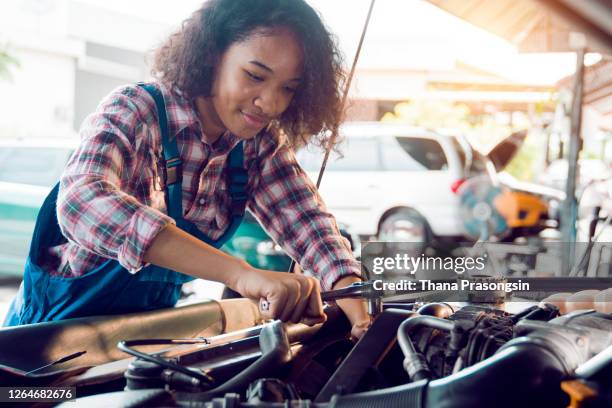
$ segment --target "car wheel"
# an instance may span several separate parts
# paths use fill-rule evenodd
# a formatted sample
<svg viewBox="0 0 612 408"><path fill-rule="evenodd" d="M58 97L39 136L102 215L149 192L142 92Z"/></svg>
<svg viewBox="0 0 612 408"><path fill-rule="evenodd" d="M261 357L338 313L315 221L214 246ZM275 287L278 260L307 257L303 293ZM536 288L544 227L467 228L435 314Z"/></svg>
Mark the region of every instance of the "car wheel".
<svg viewBox="0 0 612 408"><path fill-rule="evenodd" d="M378 240L384 243L382 247L385 256L394 257L398 254L406 254L413 257L418 257L424 252L430 241L430 236L428 224L425 218L414 209L404 208L395 211L384 217L379 224L378 236Z"/></svg>
<svg viewBox="0 0 612 408"><path fill-rule="evenodd" d="M384 217L380 223L378 233L378 240L385 242L409 242L426 244L429 239L428 227L427 222L423 216L414 209L405 208L396 210Z"/></svg>

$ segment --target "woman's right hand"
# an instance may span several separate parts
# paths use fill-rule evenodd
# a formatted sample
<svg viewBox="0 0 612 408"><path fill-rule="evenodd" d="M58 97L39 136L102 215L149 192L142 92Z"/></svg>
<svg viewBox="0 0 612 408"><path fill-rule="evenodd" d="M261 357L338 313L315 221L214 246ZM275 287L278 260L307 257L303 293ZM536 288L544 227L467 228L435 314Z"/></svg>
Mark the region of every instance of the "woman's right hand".
<svg viewBox="0 0 612 408"><path fill-rule="evenodd" d="M270 271L253 268L244 261L229 255L203 242L170 223L158 234L145 254L144 258L145 262L184 273L193 277L222 282L245 297L258 301L266 300L270 306L267 312L262 313L263 317L312 325L325 321L320 294L320 286L318 280L304 275Z"/></svg>
<svg viewBox="0 0 612 408"><path fill-rule="evenodd" d="M311 326L326 321L321 300L319 281L315 278L302 275L257 269L246 264L242 271L236 273L232 280L227 285L245 297L258 301L265 300L269 303L268 311L262 311L262 315L267 318L296 323L301 322Z"/></svg>

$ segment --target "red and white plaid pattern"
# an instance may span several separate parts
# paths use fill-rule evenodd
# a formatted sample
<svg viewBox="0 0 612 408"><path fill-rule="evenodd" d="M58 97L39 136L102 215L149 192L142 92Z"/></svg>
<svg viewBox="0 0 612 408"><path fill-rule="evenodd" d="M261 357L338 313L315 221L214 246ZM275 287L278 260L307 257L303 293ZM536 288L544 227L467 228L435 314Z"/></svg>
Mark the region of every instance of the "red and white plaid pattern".
<svg viewBox="0 0 612 408"><path fill-rule="evenodd" d="M67 165L62 176L57 205L59 226L69 242L49 249L42 260L43 266L51 275L67 277L81 276L111 258L116 260L133 274L145 266L143 256L160 230L173 221L167 214L164 197L161 137L157 122L154 101L144 89L134 85L119 88L102 101L95 112L86 119L80 131L81 143ZM336 280L345 275L360 275L360 265L353 257L347 241L340 234L334 218L327 211L314 185L297 163L293 151L285 144L279 144L270 134L262 134L244 143L245 163L249 177L247 189L249 196L247 207L260 221L272 238L282 246L292 258L298 260L302 268L320 279L324 289L330 289ZM225 176L229 151L241 140L228 132L210 146L204 138L194 104L178 92L172 92L157 83L164 95L171 135L175 135L183 164L182 197L184 217L213 239L219 238L230 222L229 192Z"/></svg>

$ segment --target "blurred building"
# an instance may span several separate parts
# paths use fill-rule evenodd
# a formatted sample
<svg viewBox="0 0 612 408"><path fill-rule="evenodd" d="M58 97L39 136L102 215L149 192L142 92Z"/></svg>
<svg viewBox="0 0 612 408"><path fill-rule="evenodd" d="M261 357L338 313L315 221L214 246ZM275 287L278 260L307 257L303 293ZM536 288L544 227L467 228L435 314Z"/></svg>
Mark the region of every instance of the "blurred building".
<svg viewBox="0 0 612 408"><path fill-rule="evenodd" d="M79 126L87 114L93 111L103 96L117 86L145 79L148 75L145 60L146 52L160 35L168 29L167 25L150 21L131 15L71 0L4 0L0 5L0 45L18 61L18 66L9 66L9 76L0 80L0 137L58 136L72 134Z"/></svg>
<svg viewBox="0 0 612 408"><path fill-rule="evenodd" d="M0 136L65 134L75 131L88 113L94 110L100 99L116 86L145 79L149 76L144 57L171 31L172 23L152 18L150 13L141 13L129 3L114 2L115 8L90 0L3 0L0 4L0 47L6 46L9 52L19 60L19 67L10 67L10 79L0 78ZM519 80L486 67L510 47L505 41L488 39L484 34L452 21L447 13L424 2L414 1L380 1L377 5L351 90L351 105L348 120L377 120L399 102L414 98L431 98L466 103L474 113L493 113L532 112L536 109L551 109L550 102L556 90L555 83L561 76L531 81ZM344 48L349 63L361 26L360 12L364 1L339 2L321 1L319 5L334 30L348 19L323 8L353 4L351 23L344 26L350 31L336 31L341 41L350 45ZM507 25L500 19L500 27Z"/></svg>
<svg viewBox="0 0 612 408"><path fill-rule="evenodd" d="M585 68L584 74L581 131L581 138L588 144L600 144L595 148L591 147L589 151L599 151L600 159L612 158L612 61L612 6L609 0L574 1L570 0L427 0L441 9L512 43L523 53L543 53L576 52L583 41L586 51L601 54L601 60ZM569 133L572 93L575 79L573 74L560 79L554 86L558 91L557 104L555 108L555 120L551 130L556 133L561 146L557 153L559 157L564 156Z"/></svg>
<svg viewBox="0 0 612 408"><path fill-rule="evenodd" d="M401 69L365 68L358 69L351 94L352 98L348 120L378 120L387 112L393 111L394 106L398 103L410 99L429 99L461 103L470 107L470 111L475 115L496 113L535 112L536 106L550 112L554 111L553 99L556 92L555 86L544 84L529 84L521 83L470 65L456 59L447 67L414 69L408 68Z"/></svg>
<svg viewBox="0 0 612 408"><path fill-rule="evenodd" d="M612 60L602 60L591 66L585 68L584 78L583 101L583 113L582 133L583 137L591 145L589 150L599 153L600 159L608 159L612 165ZM574 77L567 77L558 82L558 87L564 92L571 93Z"/></svg>

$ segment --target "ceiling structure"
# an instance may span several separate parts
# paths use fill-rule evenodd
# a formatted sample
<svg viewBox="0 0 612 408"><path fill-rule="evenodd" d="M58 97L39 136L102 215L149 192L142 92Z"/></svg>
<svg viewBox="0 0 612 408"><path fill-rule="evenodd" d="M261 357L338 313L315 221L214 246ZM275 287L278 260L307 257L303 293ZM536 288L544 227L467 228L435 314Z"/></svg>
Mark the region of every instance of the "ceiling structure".
<svg viewBox="0 0 612 408"><path fill-rule="evenodd" d="M576 51L574 32L585 34L587 51L601 53L603 57L601 61L585 69L583 104L595 109L607 118L612 116L612 0L426 0L438 7L470 23L505 39L515 45L522 52L567 52ZM573 77L568 77L559 81L558 86L572 89Z"/></svg>
<svg viewBox="0 0 612 408"><path fill-rule="evenodd" d="M584 76L578 75L574 78L568 78L562 81L575 83L575 89L582 90L578 104L572 104L572 110L570 114L572 129L570 133L568 155L568 174L566 188L566 199L562 205L561 212L563 220L561 224L562 240L568 244L567 250L563 252L563 275L569 276L576 235L576 217L578 205L575 194L578 157L581 149L581 119L583 107L588 106L600 110L605 119L612 117L612 113L607 113L612 106L612 69L609 64L612 59L612 0L426 0L431 3L460 18L507 40L516 46L520 52L574 52L583 57L585 52L597 52L603 55L601 63L584 71ZM582 64L577 68L577 72L582 72Z"/></svg>
<svg viewBox="0 0 612 408"><path fill-rule="evenodd" d="M595 64L585 68L584 75L583 98L583 104L595 110L603 116L599 127L608 131L612 131L612 60L602 60ZM564 88L571 89L573 85L574 80L573 76L569 76L560 80L557 85Z"/></svg>
<svg viewBox="0 0 612 408"><path fill-rule="evenodd" d="M612 1L608 0L427 0L431 3L460 18L507 40L517 46L520 52L564 52L575 51L572 41L572 33L576 31L582 32L587 37L588 51L612 55Z"/></svg>

